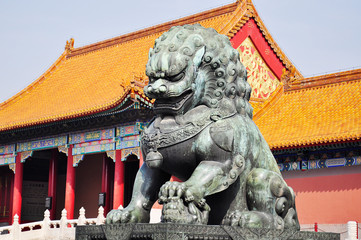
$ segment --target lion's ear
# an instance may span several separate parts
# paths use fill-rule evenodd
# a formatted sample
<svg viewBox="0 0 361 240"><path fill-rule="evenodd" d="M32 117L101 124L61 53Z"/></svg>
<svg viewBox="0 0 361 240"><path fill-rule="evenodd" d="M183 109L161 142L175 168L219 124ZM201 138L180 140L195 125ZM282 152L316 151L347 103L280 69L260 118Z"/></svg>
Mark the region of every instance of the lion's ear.
<svg viewBox="0 0 361 240"><path fill-rule="evenodd" d="M149 51L148 55L148 59L149 59L153 56L154 52L153 48L150 48Z"/></svg>
<svg viewBox="0 0 361 240"><path fill-rule="evenodd" d="M200 65L205 52L205 46L204 46L198 50L195 54L194 59L193 57L193 62L195 67L199 67L199 65Z"/></svg>

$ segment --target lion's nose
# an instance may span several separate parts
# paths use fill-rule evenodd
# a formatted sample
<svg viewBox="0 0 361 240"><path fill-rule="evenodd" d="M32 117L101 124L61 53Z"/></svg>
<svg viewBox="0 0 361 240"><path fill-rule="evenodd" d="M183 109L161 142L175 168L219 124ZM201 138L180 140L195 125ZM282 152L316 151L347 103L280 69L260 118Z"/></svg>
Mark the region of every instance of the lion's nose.
<svg viewBox="0 0 361 240"><path fill-rule="evenodd" d="M147 92L149 94L163 94L167 92L167 87L164 85L159 86L158 88L154 88L152 85L148 85Z"/></svg>
<svg viewBox="0 0 361 240"><path fill-rule="evenodd" d="M161 85L159 88L159 92L161 93L165 93L167 91L167 87L165 85Z"/></svg>

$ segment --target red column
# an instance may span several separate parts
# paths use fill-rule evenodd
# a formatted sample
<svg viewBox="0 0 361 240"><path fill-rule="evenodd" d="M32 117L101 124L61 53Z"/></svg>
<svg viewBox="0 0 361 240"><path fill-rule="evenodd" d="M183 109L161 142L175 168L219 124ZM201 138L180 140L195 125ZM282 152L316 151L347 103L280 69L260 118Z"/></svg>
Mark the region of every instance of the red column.
<svg viewBox="0 0 361 240"><path fill-rule="evenodd" d="M21 153L17 153L16 159L15 176L14 185L12 209L12 219L11 223L13 222L13 218L16 213L19 217L19 223L21 219L21 212L22 198L22 194L23 174L23 163L21 163Z"/></svg>
<svg viewBox="0 0 361 240"><path fill-rule="evenodd" d="M65 208L67 212L67 218L69 219L73 219L74 215L74 210L75 190L75 169L73 166L73 159L72 150L73 146L71 144L68 150L67 169L66 183L65 200Z"/></svg>
<svg viewBox="0 0 361 240"><path fill-rule="evenodd" d="M124 205L124 164L121 160L121 150L116 150L115 162L114 179L114 186L113 205L113 209L118 209L119 205Z"/></svg>
<svg viewBox="0 0 361 240"><path fill-rule="evenodd" d="M139 169L140 169L144 162L143 157L142 151L140 149L139 153L140 157L139 155Z"/></svg>
<svg viewBox="0 0 361 240"><path fill-rule="evenodd" d="M102 192L106 193L106 200L104 208L104 212L106 215L109 211L110 206L109 185L109 162L107 156L106 158L106 154L104 154L103 157L102 178Z"/></svg>
<svg viewBox="0 0 361 240"><path fill-rule="evenodd" d="M49 171L48 190L48 196L51 197L52 197L52 207L50 210L50 219L53 220L55 219L56 207L56 194L57 166L57 149L53 149L52 151L52 155L49 164Z"/></svg>
<svg viewBox="0 0 361 240"><path fill-rule="evenodd" d="M10 202L9 210L9 214L10 212L9 217L8 221L11 225L13 221L12 217L13 218L12 214L13 210L14 188L14 186L15 174L12 174L11 181L10 189L11 189L10 195L10 199L9 204Z"/></svg>

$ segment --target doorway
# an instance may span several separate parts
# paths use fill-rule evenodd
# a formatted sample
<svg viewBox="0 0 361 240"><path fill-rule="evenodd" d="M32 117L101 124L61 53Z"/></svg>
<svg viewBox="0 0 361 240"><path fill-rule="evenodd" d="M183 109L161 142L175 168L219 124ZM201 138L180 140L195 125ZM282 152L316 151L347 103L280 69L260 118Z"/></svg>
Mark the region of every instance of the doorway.
<svg viewBox="0 0 361 240"><path fill-rule="evenodd" d="M134 183L136 176L137 173L139 169L139 160L136 156L132 154L127 157L125 162L124 177L124 205L125 207L129 204L131 200Z"/></svg>
<svg viewBox="0 0 361 240"><path fill-rule="evenodd" d="M6 165L4 166L0 166L0 226L10 225L11 219L11 210L12 212L11 206L13 190L14 179L14 175L13 171L9 169L10 168Z"/></svg>

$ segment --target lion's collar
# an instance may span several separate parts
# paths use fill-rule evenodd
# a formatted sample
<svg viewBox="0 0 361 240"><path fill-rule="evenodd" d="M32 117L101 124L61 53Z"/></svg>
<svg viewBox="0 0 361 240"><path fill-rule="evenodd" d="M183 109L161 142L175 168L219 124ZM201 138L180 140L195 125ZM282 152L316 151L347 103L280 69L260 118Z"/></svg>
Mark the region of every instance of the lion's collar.
<svg viewBox="0 0 361 240"><path fill-rule="evenodd" d="M167 147L188 140L196 135L208 126L214 122L227 118L234 116L236 114L236 110L234 108L224 107L225 106L212 109L205 106L198 107L200 108L195 108L188 112L184 115L176 116L175 121L177 124L170 128L162 125L160 117L156 118L150 128L146 128L142 134L142 144L146 146L147 150L151 149L155 149Z"/></svg>

